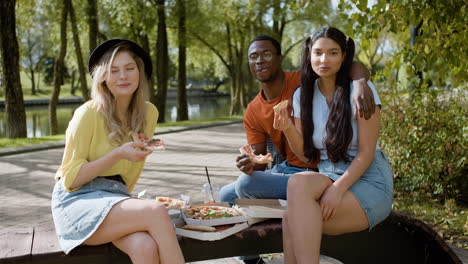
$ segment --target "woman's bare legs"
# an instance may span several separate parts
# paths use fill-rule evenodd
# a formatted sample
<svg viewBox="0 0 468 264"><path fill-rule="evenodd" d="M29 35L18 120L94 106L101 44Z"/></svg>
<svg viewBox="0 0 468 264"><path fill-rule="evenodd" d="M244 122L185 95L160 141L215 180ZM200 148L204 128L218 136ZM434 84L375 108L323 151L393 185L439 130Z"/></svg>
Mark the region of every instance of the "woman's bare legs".
<svg viewBox="0 0 468 264"><path fill-rule="evenodd" d="M159 260L161 264L171 263L185 263L180 247L178 243L173 225L166 208L152 201L135 199L127 199L115 204L101 225L93 235L86 240L84 244L91 245L97 245L115 241L134 233L139 232L147 232L155 242L159 253ZM152 263L159 263L155 261Z"/></svg>
<svg viewBox="0 0 468 264"><path fill-rule="evenodd" d="M287 263L291 263L289 264L297 263L294 253L293 245L291 239L291 237L289 229L288 216L287 217L288 213L287 210L283 216L282 223L282 232L283 242L284 262Z"/></svg>
<svg viewBox="0 0 468 264"><path fill-rule="evenodd" d="M292 175L288 182L287 193L288 206L287 213L288 229L292 243L296 262L290 263L319 263L320 253L320 246L322 231L322 218L320 206L317 202L326 188L332 184L331 180L324 176L318 177L316 173L301 173Z"/></svg>
<svg viewBox="0 0 468 264"><path fill-rule="evenodd" d="M128 235L116 240L112 241L115 246L127 254L132 259L132 263L139 264L159 264L158 246L149 233L145 232L137 232Z"/></svg>
<svg viewBox="0 0 468 264"><path fill-rule="evenodd" d="M289 252L292 248L294 258L287 258L285 263L319 263L320 255L320 245L322 233L333 234L338 234L363 230L368 227L367 218L359 203L352 193L347 190L340 204L336 209L334 214L328 221L323 222L319 201L322 194L333 182L327 177L319 173L303 172L294 175L289 178L287 196L288 196L287 223L288 227L287 232L287 237L292 245L287 245Z"/></svg>

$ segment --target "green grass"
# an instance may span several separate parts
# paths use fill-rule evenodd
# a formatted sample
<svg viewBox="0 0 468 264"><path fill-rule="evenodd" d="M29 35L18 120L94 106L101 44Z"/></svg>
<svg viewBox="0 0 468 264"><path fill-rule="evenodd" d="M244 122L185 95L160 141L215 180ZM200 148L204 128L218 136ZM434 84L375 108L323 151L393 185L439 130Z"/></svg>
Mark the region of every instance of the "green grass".
<svg viewBox="0 0 468 264"><path fill-rule="evenodd" d="M411 216L423 221L434 229L439 235L443 237L446 242L463 248L468 249L468 208L456 204L454 200L448 200L443 203L435 199L416 192L412 193L405 193L397 192L394 201L393 209Z"/></svg>
<svg viewBox="0 0 468 264"><path fill-rule="evenodd" d="M66 137L62 134L62 135L47 136L36 138L16 138L12 139L8 138L0 138L0 148L6 148L15 147L26 146L44 143L50 142L63 141Z"/></svg>
<svg viewBox="0 0 468 264"><path fill-rule="evenodd" d="M35 99L50 98L53 90L53 85L49 85L43 82L43 74L41 74L41 80L39 90L36 95L32 95L31 90L31 81L23 71L21 70L20 75L23 94L24 99ZM68 97L72 96L70 92L71 90L70 84L71 83L67 82L61 86L60 97ZM81 96L81 93L78 89L75 94L77 96ZM88 79L88 89L90 89L91 82ZM0 96L4 96L1 90ZM37 81L37 74L36 76L36 83Z"/></svg>

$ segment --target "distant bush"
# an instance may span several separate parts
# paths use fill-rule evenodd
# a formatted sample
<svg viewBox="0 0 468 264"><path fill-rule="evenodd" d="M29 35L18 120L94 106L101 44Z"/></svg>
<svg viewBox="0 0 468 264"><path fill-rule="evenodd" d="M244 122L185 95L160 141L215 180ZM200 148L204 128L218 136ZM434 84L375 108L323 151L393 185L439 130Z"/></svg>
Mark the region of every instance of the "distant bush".
<svg viewBox="0 0 468 264"><path fill-rule="evenodd" d="M466 99L467 91L436 91L432 90L418 95L411 99L404 95L395 93L391 91L381 92L381 97L383 101L381 138L380 142L383 148L387 152L395 177L395 188L401 191L419 191L428 193L433 197L441 199L454 198L459 201L468 202L468 188L467 141L468 125L467 121L468 107Z"/></svg>

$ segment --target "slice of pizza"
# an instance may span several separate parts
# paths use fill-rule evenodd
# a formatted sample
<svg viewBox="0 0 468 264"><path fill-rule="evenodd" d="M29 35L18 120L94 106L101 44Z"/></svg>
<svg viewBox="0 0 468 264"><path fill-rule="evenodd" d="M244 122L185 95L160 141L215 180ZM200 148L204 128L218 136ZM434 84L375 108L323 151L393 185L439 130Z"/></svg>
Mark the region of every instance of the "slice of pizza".
<svg viewBox="0 0 468 264"><path fill-rule="evenodd" d="M143 133L136 133L134 132L131 134L132 136L133 141L138 142L142 142L147 144L147 147L146 145L145 149L153 151L160 151L165 150L165 146L164 141L160 140L162 139L147 138L145 134Z"/></svg>
<svg viewBox="0 0 468 264"><path fill-rule="evenodd" d="M147 141L148 146L144 148L146 149L154 151L160 151L165 150L165 146L164 141L163 141L160 139L151 139L148 143Z"/></svg>
<svg viewBox="0 0 468 264"><path fill-rule="evenodd" d="M191 218L196 219L207 220L223 218L232 217L242 215L238 211L232 208L219 206L192 206L185 211L185 216Z"/></svg>
<svg viewBox="0 0 468 264"><path fill-rule="evenodd" d="M248 155L251 161L258 164L266 164L272 162L273 160L271 153L267 153L266 155L258 154L260 155L255 155L255 154L251 146L252 145L247 144L239 149L240 153Z"/></svg>
<svg viewBox="0 0 468 264"><path fill-rule="evenodd" d="M160 196L155 198L156 200L156 202L160 203L166 207L168 209L173 209L180 210L188 203L185 201L169 197L162 197Z"/></svg>
<svg viewBox="0 0 468 264"><path fill-rule="evenodd" d="M282 101L273 107L273 110L277 113L281 113L279 112L283 109L287 109L288 105L288 100L284 100Z"/></svg>

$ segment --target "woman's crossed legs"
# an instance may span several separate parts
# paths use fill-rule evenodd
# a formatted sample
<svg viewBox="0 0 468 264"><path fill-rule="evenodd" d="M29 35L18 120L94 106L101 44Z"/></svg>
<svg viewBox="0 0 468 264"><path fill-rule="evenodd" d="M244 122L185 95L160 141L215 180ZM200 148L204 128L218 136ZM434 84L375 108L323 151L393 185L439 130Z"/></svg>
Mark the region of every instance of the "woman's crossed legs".
<svg viewBox="0 0 468 264"><path fill-rule="evenodd" d="M319 203L322 195L327 188L332 184L332 180L324 175L313 172L302 172L293 175L289 180L287 192L288 204L288 208L283 221L283 243L285 255L285 263L319 263L320 253L320 245L322 233L333 235L364 230L369 226L366 214L355 197L350 191L346 191L339 206L335 210L333 215L328 221L323 221L321 208Z"/></svg>
<svg viewBox="0 0 468 264"><path fill-rule="evenodd" d="M185 263L180 247L177 240L173 225L166 208L152 201L135 199L126 199L114 205L110 212L95 233L83 243L87 245L98 245L110 242L130 256L133 263Z"/></svg>

